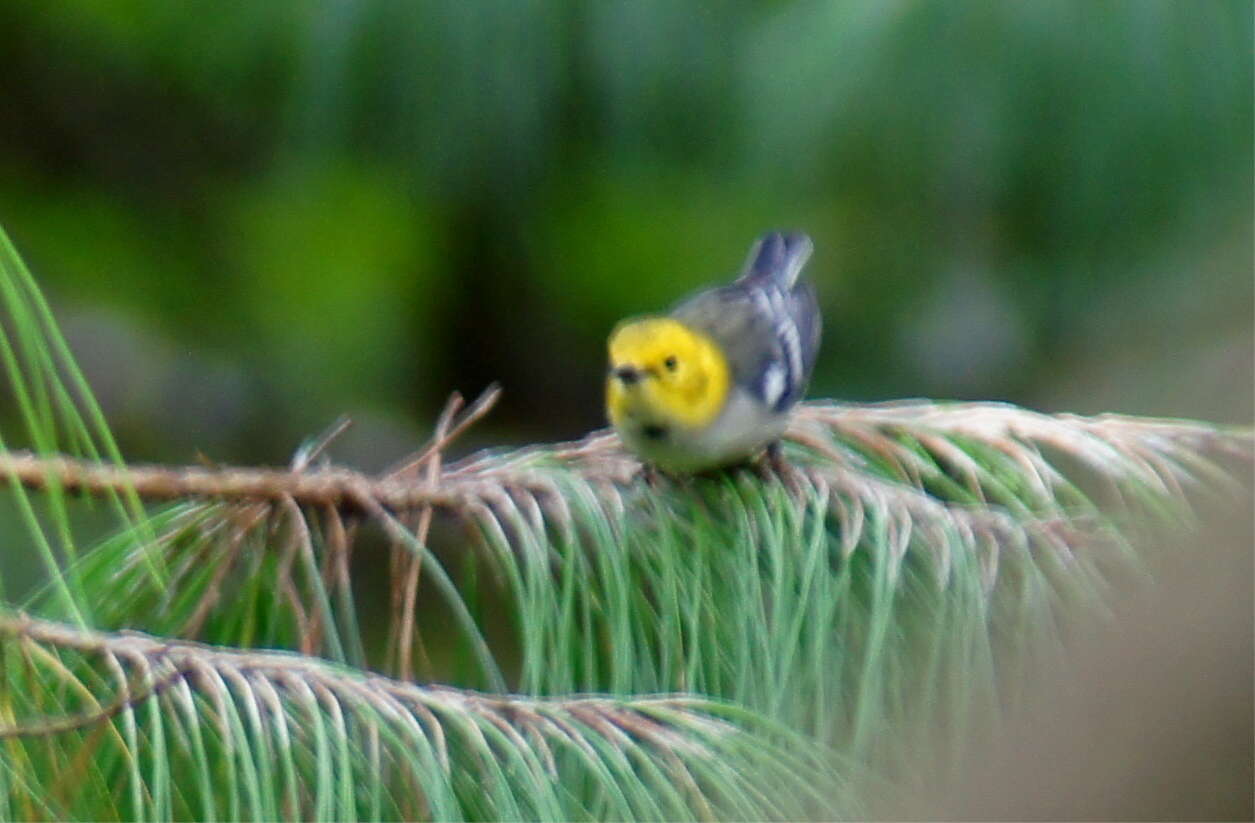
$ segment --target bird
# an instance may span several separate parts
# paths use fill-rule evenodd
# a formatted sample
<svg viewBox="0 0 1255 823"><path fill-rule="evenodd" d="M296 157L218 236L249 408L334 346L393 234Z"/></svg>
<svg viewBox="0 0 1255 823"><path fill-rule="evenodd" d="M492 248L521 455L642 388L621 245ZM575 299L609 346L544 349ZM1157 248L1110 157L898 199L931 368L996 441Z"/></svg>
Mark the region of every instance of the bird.
<svg viewBox="0 0 1255 823"><path fill-rule="evenodd" d="M787 424L789 413L805 394L818 354L822 322L814 286L800 275L814 248L811 239L803 233L772 231L756 240L738 277L729 284L701 290L680 301L667 314L633 317L616 324L608 339L609 366L605 390L607 418L624 445L647 465L672 475L697 474L745 462L767 448L769 456L779 460L779 440Z"/></svg>

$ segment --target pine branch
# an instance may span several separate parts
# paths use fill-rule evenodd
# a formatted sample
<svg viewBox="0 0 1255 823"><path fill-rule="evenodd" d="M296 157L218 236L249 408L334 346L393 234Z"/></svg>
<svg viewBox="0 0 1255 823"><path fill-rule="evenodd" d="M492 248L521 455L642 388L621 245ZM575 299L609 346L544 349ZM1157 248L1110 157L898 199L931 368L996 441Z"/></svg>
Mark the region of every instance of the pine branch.
<svg viewBox="0 0 1255 823"><path fill-rule="evenodd" d="M624 552L631 534L648 535L652 525L688 522L711 506L743 518L778 492L796 517L816 510L831 518L833 549L847 561L859 547L886 554L895 578L908 550L930 559L916 567L945 587L957 566L977 570L982 590L992 592L1009 555L1040 570L1046 560L1083 582L1082 568L1126 565L1137 556L1125 545L1136 529L1189 523L1188 500L1213 487L1232 495L1242 487L1235 467L1252 465L1251 432L1190 422L1043 415L999 404L902 403L865 405L808 404L798 409L788 433L788 461L778 478L764 465L743 490L741 470L652 486L640 481L640 464L608 433L595 433L581 442L484 453L442 467L440 449L490 407L497 390L491 389L458 417L455 396L428 447L378 478L344 468L310 467L329 437L298 453L290 469L118 467L63 458L0 453L0 470L31 488L100 493L134 492L150 500L188 500L156 522L70 570L70 582L92 596L87 606L105 626L131 625L138 617L158 633L194 638L248 586L276 592L281 614L262 625L293 627L269 640L361 665L367 663L355 623L349 560L360 520L376 523L392 541L389 670L409 677L415 653L422 659L422 637L414 625L419 569L452 611L491 688L504 682L460 591L427 546L432 511L442 511L471 526L480 537L454 546L459 555L487 541L493 565L510 580L544 581L532 563L551 564L571 545L600 545L603 552ZM762 543L765 537L737 533L727 539ZM703 499L731 493L742 501ZM74 616L59 606L53 615Z"/></svg>
<svg viewBox="0 0 1255 823"><path fill-rule="evenodd" d="M481 453L445 466L440 451L482 401L456 418L454 402L429 446L381 477L312 464L328 438L301 452L289 470L144 467L120 469L60 458L0 457L0 469L35 488L95 492L134 489L140 496L181 501L60 571L50 592L82 591L73 604L98 627L140 626L161 635L241 646L287 647L361 667L382 665L402 678L455 676L424 659L424 638L439 633L446 652L463 662L459 682L504 693L508 681L527 693L699 691L747 706L865 762L898 760L917 746L903 730L962 722L1010 687L999 681L1040 648L1054 648L1062 621L1106 607L1112 582L1144 569L1137 537L1152 530L1185 535L1192 522L1191 501L1238 493L1253 461L1251 432L1190 422L1044 415L997 404L806 404L793 416L780 473L767 464L650 485L613 434L596 433L579 442ZM389 626L384 660L368 657L348 561L362 522L375 524L391 543ZM503 671L498 643L503 608L520 651L519 672ZM40 596L30 606L45 616L72 619L63 597ZM448 611L454 631L418 619L435 599ZM430 544L433 511L442 513L439 554ZM743 667L764 658L778 661L750 678ZM493 573L485 584L469 584L481 562ZM494 608L475 604L483 586ZM471 578L445 567L452 556Z"/></svg>
<svg viewBox="0 0 1255 823"><path fill-rule="evenodd" d="M16 663L0 670L0 747L0 805L44 802L51 817L101 810L101 797L114 797L123 818L220 817L224 803L240 803L248 816L310 818L334 807L336 817L500 817L657 816L672 819L718 816L777 818L834 810L838 788L821 757L798 737L735 708L684 694L629 699L585 697L544 700L413 685L292 654L238 651L129 633L104 635L26 616L0 616L0 659ZM60 797L55 789L76 761L62 756L87 746L107 792L87 778ZM90 711L58 714L54 705L66 688L85 695ZM118 733L102 737L92 729L108 722Z"/></svg>
<svg viewBox="0 0 1255 823"><path fill-rule="evenodd" d="M906 440L921 445L942 461L949 461L977 495L986 496L980 467L944 437L960 436L989 446L1024 468L1031 483L1044 499L1064 481L1044 457L1039 449L1051 448L1082 462L1102 476L1115 479L1136 475L1154 479L1177 492L1199 480L1222 481L1226 473L1201 467L1208 456L1252 463L1252 431L1215 427L1189 421L1167 421L1108 415L1091 418L1072 415L1049 416L999 404L938 404L921 402L881 404L808 403L798 410L785 439L818 454L855 484L875 477L871 455L900 480L922 481L921 471L933 471ZM48 457L17 451L0 453L0 472L29 489L44 490L54 485L68 492L100 496L134 492L149 502L198 498L222 502L281 502L290 499L305 507L330 507L362 513L367 501L396 513L429 507L466 512L481 508L511 489L544 491L549 485L531 469L541 465L578 472L588 483L621 489L631 484L639 472L639 462L622 450L613 434L597 432L579 442L521 449L513 453L484 453L452 464L438 477L415 478L402 469L376 477L345 468L281 469L226 467L132 465L125 468L67 457ZM824 447L834 438L860 443L865 453ZM418 468L440 451L426 449L403 469Z"/></svg>

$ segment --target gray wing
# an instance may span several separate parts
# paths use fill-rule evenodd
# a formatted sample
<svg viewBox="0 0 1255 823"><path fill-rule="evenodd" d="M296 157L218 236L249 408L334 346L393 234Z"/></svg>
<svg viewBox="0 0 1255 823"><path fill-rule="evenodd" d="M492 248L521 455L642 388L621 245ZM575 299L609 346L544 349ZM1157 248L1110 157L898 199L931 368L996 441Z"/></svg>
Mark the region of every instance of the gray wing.
<svg viewBox="0 0 1255 823"><path fill-rule="evenodd" d="M814 366L821 333L821 320L814 289L808 282L800 280L787 285L779 279L760 277L742 278L730 285L697 294L677 306L672 313L679 320L711 336L727 354L736 382L748 388L775 410L783 412L803 397Z"/></svg>

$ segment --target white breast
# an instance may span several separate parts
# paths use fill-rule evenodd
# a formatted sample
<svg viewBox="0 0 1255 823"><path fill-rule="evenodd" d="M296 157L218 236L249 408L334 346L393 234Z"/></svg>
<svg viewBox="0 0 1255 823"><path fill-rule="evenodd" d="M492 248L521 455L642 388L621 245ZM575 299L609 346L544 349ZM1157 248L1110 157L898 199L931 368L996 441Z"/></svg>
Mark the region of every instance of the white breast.
<svg viewBox="0 0 1255 823"><path fill-rule="evenodd" d="M618 429L620 436L630 449L665 471L680 473L692 473L737 463L753 455L783 434L788 414L777 413L742 389L735 388L724 409L714 423L702 429L693 430L674 426L666 429L662 437L652 437L645 433L648 427L633 421Z"/></svg>

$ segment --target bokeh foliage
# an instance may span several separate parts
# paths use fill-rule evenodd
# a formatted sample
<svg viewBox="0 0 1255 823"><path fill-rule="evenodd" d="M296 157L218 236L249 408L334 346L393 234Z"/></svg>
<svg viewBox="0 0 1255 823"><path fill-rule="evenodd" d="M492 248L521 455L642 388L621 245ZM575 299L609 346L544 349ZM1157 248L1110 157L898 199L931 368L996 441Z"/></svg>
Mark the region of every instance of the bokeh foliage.
<svg viewBox="0 0 1255 823"><path fill-rule="evenodd" d="M620 315L655 309L734 268L754 235L771 225L811 231L828 330L813 394L856 399L917 395L1005 398L1041 408L1188 415L1243 422L1250 419L1252 12L1245 0L1074 2L571 2L361 0L173 5L152 0L0 0L6 42L0 108L0 217L54 298L129 455L183 459L196 447L220 459L282 460L301 437L348 410L374 435L353 448L381 460L434 413L446 391L502 379L507 393L491 439L575 436L598 422L602 335Z"/></svg>

